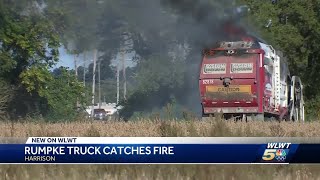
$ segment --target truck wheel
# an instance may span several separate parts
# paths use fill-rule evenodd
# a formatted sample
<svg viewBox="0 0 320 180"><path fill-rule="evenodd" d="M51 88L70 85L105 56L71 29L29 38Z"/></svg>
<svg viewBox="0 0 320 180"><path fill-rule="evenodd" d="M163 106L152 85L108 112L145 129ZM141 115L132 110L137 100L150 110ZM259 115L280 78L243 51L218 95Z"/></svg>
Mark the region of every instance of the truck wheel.
<svg viewBox="0 0 320 180"><path fill-rule="evenodd" d="M209 114L205 114L204 112L204 108L202 106L202 117L204 118L209 117Z"/></svg>

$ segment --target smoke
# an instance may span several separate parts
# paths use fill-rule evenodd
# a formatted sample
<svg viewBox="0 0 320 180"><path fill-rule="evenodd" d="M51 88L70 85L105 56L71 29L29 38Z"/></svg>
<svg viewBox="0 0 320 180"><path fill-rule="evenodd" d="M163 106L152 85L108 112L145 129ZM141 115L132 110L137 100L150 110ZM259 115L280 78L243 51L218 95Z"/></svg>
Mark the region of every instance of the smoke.
<svg viewBox="0 0 320 180"><path fill-rule="evenodd" d="M178 19L176 23L177 27L176 36L187 40L191 48L187 57L187 72L185 75L187 86L180 94L185 98L182 105L200 116L202 110L201 109L200 99L198 85L198 77L200 72L201 53L204 48L210 48L218 41L229 39L231 37L228 37L230 32L226 31L225 27L241 27L240 19L251 10L246 6L235 6L234 0L217 1L212 3L212 1L206 0L160 0L162 7L169 9L173 13L177 15ZM237 32L235 33L246 34L246 30L245 32Z"/></svg>
<svg viewBox="0 0 320 180"><path fill-rule="evenodd" d="M213 2L208 0L160 0L163 7L169 8L170 9L179 16L182 21L182 25L184 30L188 32L184 35L187 35L190 43L197 47L202 48L211 47L217 41L226 39L230 32L226 32L226 26L232 26L242 28L239 22L244 15L251 10L246 6L235 6L234 0L229 0Z"/></svg>
<svg viewBox="0 0 320 180"><path fill-rule="evenodd" d="M145 46L147 50L142 52L138 52L142 57L149 53L152 54L187 54L183 57L179 57L185 61L184 66L179 68L185 68L184 77L184 87L178 91L172 92L163 91L158 93L156 97L135 106L140 106L140 110L148 111L153 107L161 108L173 93L177 97L179 106L195 113L201 116L201 107L198 84L198 79L200 70L201 54L203 49L212 47L217 41L226 40L230 32L226 31L226 27L232 30L234 26L240 26L240 18L250 10L245 6L235 7L234 0L217 1L213 2L209 0L169 0L147 1L137 0L128 2L127 6L132 6L132 16L127 17L129 22L134 25L134 31L139 33L142 39L139 43L144 42L138 46ZM179 53L174 51L178 46L183 47L184 53ZM171 79L179 78L172 75ZM247 33L238 31L235 33ZM154 64L159 63L152 60ZM125 12L130 14L130 10ZM166 69L172 69L170 66ZM154 80L151 78L150 83Z"/></svg>
<svg viewBox="0 0 320 180"><path fill-rule="evenodd" d="M210 47L218 41L227 39L228 33L224 28L226 24L238 26L240 17L249 9L245 6L236 7L233 0L216 1L208 0L154 0L150 1L140 0L130 0L118 1L114 0L108 1L104 0L105 7L103 11L105 15L101 19L98 26L100 34L100 39L109 39L100 49L105 49L106 53L110 45L119 44L120 37L116 37L119 31L124 31L132 36L132 46L136 53L143 59L148 59L152 55L162 55L166 56L171 54L185 61L184 70L184 87L178 92L173 93L179 97L179 103L184 107L198 114L201 114L201 107L198 86L198 79L200 67L202 49ZM164 101L170 98L171 92L167 93L166 91L158 94L156 98L147 102L142 105L144 109L149 109L152 107L162 106ZM119 28L112 28L111 24L116 24ZM180 47L180 53L174 51L177 47ZM176 77L169 77L172 79L178 78ZM152 78L149 82L153 82ZM104 5L101 5L102 10ZM87 10L83 9L84 13Z"/></svg>

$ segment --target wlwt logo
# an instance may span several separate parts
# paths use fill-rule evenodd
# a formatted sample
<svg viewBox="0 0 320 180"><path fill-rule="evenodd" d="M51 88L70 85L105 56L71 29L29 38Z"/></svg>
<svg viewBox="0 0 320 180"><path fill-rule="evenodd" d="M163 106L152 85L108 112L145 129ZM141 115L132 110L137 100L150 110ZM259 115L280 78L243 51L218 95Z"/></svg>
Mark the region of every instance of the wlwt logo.
<svg viewBox="0 0 320 180"><path fill-rule="evenodd" d="M285 161L286 159L287 154L286 150L282 149L278 149L276 152L276 157L275 157L277 161Z"/></svg>
<svg viewBox="0 0 320 180"><path fill-rule="evenodd" d="M268 143L268 145L264 152L263 157L262 155L262 160L266 162L285 162L287 156L289 152L289 150L291 143Z"/></svg>

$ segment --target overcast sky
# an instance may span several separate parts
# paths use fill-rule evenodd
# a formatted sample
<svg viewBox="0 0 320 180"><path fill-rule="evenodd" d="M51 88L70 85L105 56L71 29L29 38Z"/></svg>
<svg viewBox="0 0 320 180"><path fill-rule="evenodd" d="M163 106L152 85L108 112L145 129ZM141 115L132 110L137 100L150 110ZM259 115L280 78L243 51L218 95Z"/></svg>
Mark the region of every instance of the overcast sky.
<svg viewBox="0 0 320 180"><path fill-rule="evenodd" d="M59 61L52 69L57 68L61 66L68 67L71 69L74 69L74 59L72 55L68 54L64 48L62 47L60 48L59 49L60 54L59 57ZM129 53L131 54L126 54L125 58L126 60L126 64L127 68L128 66L131 67L135 65L135 63L131 61L132 57L133 57L134 53ZM111 61L112 65L115 65L117 61L116 60L121 57L118 55L116 58ZM78 62L78 66L81 66L83 61L82 60L81 56L80 62Z"/></svg>
<svg viewBox="0 0 320 180"><path fill-rule="evenodd" d="M73 70L74 66L73 57L71 55L67 54L67 53L63 47L59 48L60 55L59 56L59 62L53 67L56 68L57 68L61 66L68 67L72 68Z"/></svg>

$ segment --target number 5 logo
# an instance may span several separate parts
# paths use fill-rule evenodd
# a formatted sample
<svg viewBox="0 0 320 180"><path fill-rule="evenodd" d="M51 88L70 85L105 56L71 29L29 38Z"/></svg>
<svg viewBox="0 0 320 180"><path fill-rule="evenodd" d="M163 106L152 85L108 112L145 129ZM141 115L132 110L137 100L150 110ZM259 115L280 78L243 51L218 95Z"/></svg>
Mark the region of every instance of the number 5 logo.
<svg viewBox="0 0 320 180"><path fill-rule="evenodd" d="M276 149L266 149L262 157L263 160L268 161L273 160L275 157Z"/></svg>

